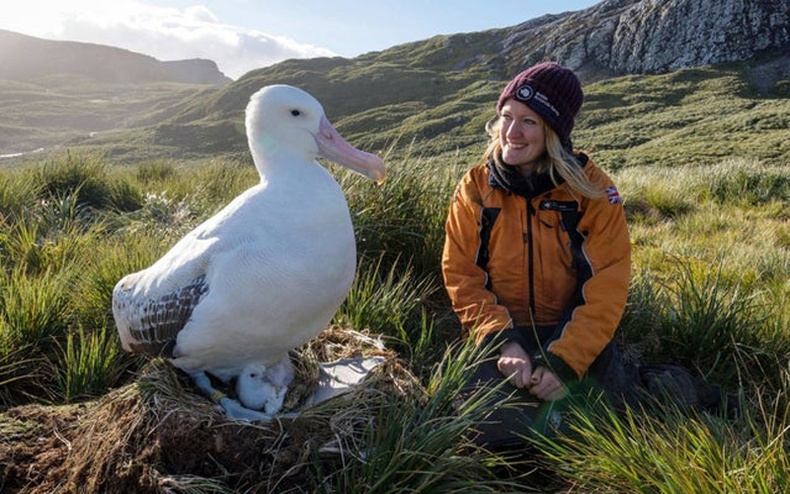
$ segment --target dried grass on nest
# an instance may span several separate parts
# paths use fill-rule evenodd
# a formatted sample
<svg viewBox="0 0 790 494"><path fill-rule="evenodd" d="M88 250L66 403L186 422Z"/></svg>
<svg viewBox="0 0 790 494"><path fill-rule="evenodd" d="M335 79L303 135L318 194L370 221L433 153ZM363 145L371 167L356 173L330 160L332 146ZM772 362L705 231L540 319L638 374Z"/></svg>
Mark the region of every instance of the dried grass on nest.
<svg viewBox="0 0 790 494"><path fill-rule="evenodd" d="M89 406L61 433L69 448L38 483L23 492L181 492L200 482L233 490L253 489L262 491L296 489L305 482L300 478L305 463L328 454L345 458L358 456L363 446L361 435L378 407L393 394L418 400L425 395L418 382L378 340L353 330L332 327L293 354L297 375L286 402L290 407L298 407L315 387L318 375L318 362L363 355L379 355L387 357L358 391L300 412L295 418L274 420L264 424L250 424L227 421L208 400L197 394L188 377L164 361L154 360L144 369L136 383L113 391Z"/></svg>

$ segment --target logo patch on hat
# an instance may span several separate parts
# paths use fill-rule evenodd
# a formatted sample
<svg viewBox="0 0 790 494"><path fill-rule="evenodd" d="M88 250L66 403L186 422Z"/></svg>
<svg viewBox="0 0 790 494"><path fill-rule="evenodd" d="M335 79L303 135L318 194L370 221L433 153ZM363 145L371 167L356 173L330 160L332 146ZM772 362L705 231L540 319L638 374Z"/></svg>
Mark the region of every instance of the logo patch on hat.
<svg viewBox="0 0 790 494"><path fill-rule="evenodd" d="M525 101L531 99L534 94L533 88L529 85L521 85L516 92L516 96L518 100Z"/></svg>

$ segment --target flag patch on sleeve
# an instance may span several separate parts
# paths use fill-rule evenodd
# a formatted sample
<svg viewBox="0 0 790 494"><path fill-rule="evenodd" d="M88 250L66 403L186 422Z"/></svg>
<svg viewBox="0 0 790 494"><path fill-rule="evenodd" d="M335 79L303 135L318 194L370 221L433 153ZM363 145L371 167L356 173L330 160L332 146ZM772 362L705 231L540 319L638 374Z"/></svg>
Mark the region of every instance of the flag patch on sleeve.
<svg viewBox="0 0 790 494"><path fill-rule="evenodd" d="M615 186L610 186L605 189L610 204L622 204L623 200Z"/></svg>

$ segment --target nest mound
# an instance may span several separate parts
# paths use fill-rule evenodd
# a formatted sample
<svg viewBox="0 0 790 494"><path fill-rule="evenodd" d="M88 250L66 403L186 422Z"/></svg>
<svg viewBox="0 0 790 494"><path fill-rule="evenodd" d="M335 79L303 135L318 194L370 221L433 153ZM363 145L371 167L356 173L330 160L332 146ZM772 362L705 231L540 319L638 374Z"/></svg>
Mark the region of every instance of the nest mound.
<svg viewBox="0 0 790 494"><path fill-rule="evenodd" d="M267 423L228 422L212 403L196 393L189 378L165 361L153 360L144 368L136 382L110 392L95 402L53 407L30 405L11 409L0 415L0 490L10 493L93 492L111 493L213 491L300 491L305 482L304 467L311 462L322 461L335 462L344 455L360 456L363 447L362 433L377 409L394 395L419 399L425 394L417 379L377 340L356 331L333 327L294 353L297 375L286 401L286 407L298 412L294 418L280 418ZM358 390L301 411L299 406L314 388L318 373L317 363L342 358L380 354L387 360L375 369Z"/></svg>

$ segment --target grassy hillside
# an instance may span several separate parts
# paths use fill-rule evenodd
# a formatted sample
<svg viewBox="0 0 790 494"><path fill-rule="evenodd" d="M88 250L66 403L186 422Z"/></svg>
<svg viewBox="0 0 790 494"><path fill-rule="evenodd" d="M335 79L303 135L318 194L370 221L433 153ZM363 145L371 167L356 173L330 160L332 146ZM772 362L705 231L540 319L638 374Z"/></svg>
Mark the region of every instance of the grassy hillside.
<svg viewBox="0 0 790 494"><path fill-rule="evenodd" d="M457 414L451 407L465 368L479 355L456 344L459 328L440 285L439 262L447 203L468 163L397 148L388 156L390 175L381 188L343 170L332 169L347 196L361 253L356 283L328 333L300 351L301 359L332 358L340 351L367 351L360 342L381 336L390 350L388 367L361 393L271 425L228 424L169 366L126 356L121 351L110 312L111 288L122 275L149 265L185 233L257 179L251 167L225 158L203 165L157 160L117 167L104 157L76 153L0 171L0 489L4 492L77 492L85 488L111 492L240 492L503 492L784 492L790 485L790 361L790 223L790 168L753 159L726 159L713 166L698 166L690 158L666 166L629 164L611 172L623 194L633 242L633 275L628 307L617 337L631 360L683 364L739 398L743 415L731 418L667 408L616 415L607 410L567 410L563 429L543 440L537 439L527 460L498 456L474 447L465 434L488 410L478 400ZM613 97L633 105L626 87L640 81L624 79ZM626 146L610 152L631 152Z"/></svg>
<svg viewBox="0 0 790 494"><path fill-rule="evenodd" d="M749 65L730 65L683 70L665 75L623 77L590 85L586 89L587 95L576 134L576 142L583 147L595 151L600 161L612 168L657 164L671 166L690 164L712 165L726 158L755 158L765 163L784 165L790 162L790 143L786 138L790 129L790 81L779 82L768 90L761 90L750 83Z"/></svg>
<svg viewBox="0 0 790 494"><path fill-rule="evenodd" d="M790 147L785 136L790 128L790 83L784 80L767 90L758 90L750 83L749 66L744 64L684 70L666 75L622 77L585 85L587 99L575 130L576 146L595 151L598 161L613 168L636 165L697 163L710 164L727 157L757 158L767 163L782 164L790 161ZM239 122L249 95L262 86L277 83L295 84L312 93L322 102L338 128L353 142L371 149L386 150L395 143L400 150L413 141L418 151L433 154L462 152L475 155L480 151L485 122L493 116L495 101L506 81L490 80L480 71L441 71L370 60L325 59L307 62L295 61L252 73L221 90L215 98L195 100L178 119L188 121L195 118L210 122L234 119Z"/></svg>
<svg viewBox="0 0 790 494"><path fill-rule="evenodd" d="M124 84L98 82L82 76L59 75L42 77L26 82L0 80L0 105L3 109L3 117L0 121L0 155L23 152L60 145L64 147L102 146L106 142L111 142L115 149L128 147L131 140L129 132L121 132L125 129L137 127L169 118L173 107L186 97L202 93L207 86L170 83ZM115 132L117 136L106 141L103 132Z"/></svg>
<svg viewBox="0 0 790 494"><path fill-rule="evenodd" d="M47 146L61 139L64 148L103 152L119 163L159 158L210 159L219 156L243 157L247 151L243 128L243 110L251 94L264 85L282 83L306 88L323 103L329 117L349 140L374 151L403 150L454 159L459 153L467 159L478 156L482 148L484 123L493 116L495 100L506 81L490 79L492 72L476 69L448 70L442 64L428 68L434 54L431 43L442 45L441 39L418 44L425 53L406 64L396 48L350 60L341 58L290 61L249 73L230 85L218 89L164 85L111 89L106 87L59 83L54 91L42 93L45 83L35 87L16 85L0 91L0 102L5 101L9 116L0 127L0 149ZM732 64L683 70L671 74L627 76L585 84L586 100L574 131L576 146L593 151L599 163L613 169L644 165L711 165L728 158L755 158L767 164L780 165L790 162L790 146L786 137L790 128L790 81L784 78L767 85L756 80L752 64Z"/></svg>

